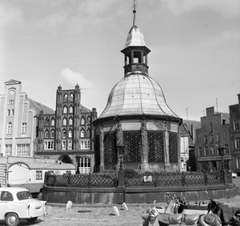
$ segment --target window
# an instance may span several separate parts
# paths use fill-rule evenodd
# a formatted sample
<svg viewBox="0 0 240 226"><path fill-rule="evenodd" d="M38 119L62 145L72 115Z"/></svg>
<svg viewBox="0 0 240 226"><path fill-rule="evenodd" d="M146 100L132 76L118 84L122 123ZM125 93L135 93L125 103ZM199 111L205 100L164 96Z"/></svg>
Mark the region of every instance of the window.
<svg viewBox="0 0 240 226"><path fill-rule="evenodd" d="M198 152L199 156L203 156L203 152L202 147L199 147Z"/></svg>
<svg viewBox="0 0 240 226"><path fill-rule="evenodd" d="M81 140L81 149L90 149L90 140L88 139L84 140Z"/></svg>
<svg viewBox="0 0 240 226"><path fill-rule="evenodd" d="M10 105L14 105L15 101L13 100L9 100L8 104Z"/></svg>
<svg viewBox="0 0 240 226"><path fill-rule="evenodd" d="M62 150L66 150L66 141L62 141Z"/></svg>
<svg viewBox="0 0 240 226"><path fill-rule="evenodd" d="M86 130L82 129L81 128L80 137L85 137L85 131Z"/></svg>
<svg viewBox="0 0 240 226"><path fill-rule="evenodd" d="M36 180L42 180L43 179L42 175L42 171L36 171Z"/></svg>
<svg viewBox="0 0 240 226"><path fill-rule="evenodd" d="M235 147L236 149L240 149L240 137L236 137L235 140Z"/></svg>
<svg viewBox="0 0 240 226"><path fill-rule="evenodd" d="M211 121L210 124L210 132L213 132L213 126Z"/></svg>
<svg viewBox="0 0 240 226"><path fill-rule="evenodd" d="M67 136L67 134L65 128L62 132L62 138L66 138Z"/></svg>
<svg viewBox="0 0 240 226"><path fill-rule="evenodd" d="M81 123L80 121L81 125L83 125L85 124L85 118L83 116L81 119Z"/></svg>
<svg viewBox="0 0 240 226"><path fill-rule="evenodd" d="M219 142L220 142L220 134L217 134L216 137L216 141Z"/></svg>
<svg viewBox="0 0 240 226"><path fill-rule="evenodd" d="M239 170L240 167L240 157L237 157L236 160L236 165Z"/></svg>
<svg viewBox="0 0 240 226"><path fill-rule="evenodd" d="M205 145L208 141L206 134L204 137L204 143Z"/></svg>
<svg viewBox="0 0 240 226"><path fill-rule="evenodd" d="M204 146L205 155L208 156L209 156L209 150L207 146L205 148Z"/></svg>
<svg viewBox="0 0 240 226"><path fill-rule="evenodd" d="M210 155L214 155L214 147L210 147Z"/></svg>
<svg viewBox="0 0 240 226"><path fill-rule="evenodd" d="M11 134L12 132L12 123L10 121L7 125L7 134Z"/></svg>
<svg viewBox="0 0 240 226"><path fill-rule="evenodd" d="M225 154L229 154L229 148L228 144L225 144Z"/></svg>
<svg viewBox="0 0 240 226"><path fill-rule="evenodd" d="M50 134L51 138L54 138L54 133L55 135L54 130L51 130L51 136Z"/></svg>
<svg viewBox="0 0 240 226"><path fill-rule="evenodd" d="M71 105L69 108L69 113L73 113L73 107Z"/></svg>
<svg viewBox="0 0 240 226"><path fill-rule="evenodd" d="M48 117L45 119L45 126L49 126L50 125L50 121Z"/></svg>
<svg viewBox="0 0 240 226"><path fill-rule="evenodd" d="M73 137L72 136L72 130L69 130L68 135L69 138Z"/></svg>
<svg viewBox="0 0 240 226"><path fill-rule="evenodd" d="M63 118L63 123L62 121L63 126L66 126L67 124L67 119L65 118Z"/></svg>
<svg viewBox="0 0 240 226"><path fill-rule="evenodd" d="M11 110L11 115L14 116L14 109Z"/></svg>
<svg viewBox="0 0 240 226"><path fill-rule="evenodd" d="M54 148L54 141L48 140L50 141L44 141L44 150L53 150Z"/></svg>
<svg viewBox="0 0 240 226"><path fill-rule="evenodd" d="M73 120L70 116L69 121L69 125L73 125Z"/></svg>
<svg viewBox="0 0 240 226"><path fill-rule="evenodd" d="M45 132L45 138L49 138L49 131L47 129Z"/></svg>
<svg viewBox="0 0 240 226"><path fill-rule="evenodd" d="M51 126L55 126L55 119L53 117L51 120Z"/></svg>
<svg viewBox="0 0 240 226"><path fill-rule="evenodd" d="M88 127L86 137L90 137L90 129Z"/></svg>
<svg viewBox="0 0 240 226"><path fill-rule="evenodd" d="M24 157L29 157L30 155L30 144L17 144L17 156Z"/></svg>
<svg viewBox="0 0 240 226"><path fill-rule="evenodd" d="M12 156L12 145L10 144L6 144L5 147L5 156Z"/></svg>
<svg viewBox="0 0 240 226"><path fill-rule="evenodd" d="M240 129L240 125L239 121L235 120L233 122L233 130L235 131Z"/></svg>
<svg viewBox="0 0 240 226"><path fill-rule="evenodd" d="M8 109L7 114L7 116L10 116L11 115L11 111L12 110Z"/></svg>
<svg viewBox="0 0 240 226"><path fill-rule="evenodd" d="M66 114L67 112L67 106L64 106L63 109L63 113Z"/></svg>
<svg viewBox="0 0 240 226"><path fill-rule="evenodd" d="M68 140L68 148L66 149L71 150L72 150L72 141L70 140Z"/></svg>
<svg viewBox="0 0 240 226"><path fill-rule="evenodd" d="M214 138L213 134L210 134L210 143L213 143L214 142Z"/></svg>
<svg viewBox="0 0 240 226"><path fill-rule="evenodd" d="M2 191L1 194L1 201L13 201L13 197L11 193L7 191Z"/></svg>
<svg viewBox="0 0 240 226"><path fill-rule="evenodd" d="M24 134L26 134L27 130L27 123L22 123L21 133Z"/></svg>
<svg viewBox="0 0 240 226"><path fill-rule="evenodd" d="M86 157L82 157L78 160L80 161L79 164L80 162L79 172L83 174L89 174L90 172L90 161L91 159Z"/></svg>
<svg viewBox="0 0 240 226"><path fill-rule="evenodd" d="M91 117L89 116L87 117L88 123L91 123Z"/></svg>

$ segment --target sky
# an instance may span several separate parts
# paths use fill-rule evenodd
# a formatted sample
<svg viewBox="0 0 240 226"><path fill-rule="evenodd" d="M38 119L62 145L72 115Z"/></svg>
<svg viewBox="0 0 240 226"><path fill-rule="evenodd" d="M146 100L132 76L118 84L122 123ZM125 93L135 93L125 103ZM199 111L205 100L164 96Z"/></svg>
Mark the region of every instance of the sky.
<svg viewBox="0 0 240 226"><path fill-rule="evenodd" d="M89 109L96 108L99 116L106 106L108 96L112 89L124 76L124 55L120 52L124 47L128 33L133 24L133 0L4 0L0 0L0 94L4 94L6 81L14 79L22 82L22 91L26 93L28 97L45 105L55 110L56 104L56 91L59 85L64 89L73 89L78 84L81 89L81 103ZM159 83L165 95L167 104L181 118L200 121L201 117L205 116L205 110L209 107L215 107L215 111L228 113L230 105L238 104L237 94L240 94L240 0L137 0L136 24L144 36L146 44L151 51L148 57L149 75Z"/></svg>

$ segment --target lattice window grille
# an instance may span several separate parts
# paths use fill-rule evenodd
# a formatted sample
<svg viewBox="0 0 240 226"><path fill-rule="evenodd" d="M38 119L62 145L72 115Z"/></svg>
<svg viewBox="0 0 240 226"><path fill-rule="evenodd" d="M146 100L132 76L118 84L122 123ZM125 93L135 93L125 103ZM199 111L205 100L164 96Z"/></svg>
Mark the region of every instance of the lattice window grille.
<svg viewBox="0 0 240 226"><path fill-rule="evenodd" d="M149 131L148 134L148 149L149 147L148 156L148 161L151 162L159 162L164 163L164 143L163 132L157 132Z"/></svg>
<svg viewBox="0 0 240 226"><path fill-rule="evenodd" d="M124 162L131 163L140 163L141 161L141 154L140 141L141 137L140 136L140 132L130 131L132 132L125 132L123 133L124 139Z"/></svg>
<svg viewBox="0 0 240 226"><path fill-rule="evenodd" d="M113 163L117 163L117 156L116 145L116 140L115 133L113 132L105 134L104 135L104 164Z"/></svg>
<svg viewBox="0 0 240 226"><path fill-rule="evenodd" d="M169 157L170 163L178 163L178 141L177 137L178 139L178 134L176 133L169 132Z"/></svg>

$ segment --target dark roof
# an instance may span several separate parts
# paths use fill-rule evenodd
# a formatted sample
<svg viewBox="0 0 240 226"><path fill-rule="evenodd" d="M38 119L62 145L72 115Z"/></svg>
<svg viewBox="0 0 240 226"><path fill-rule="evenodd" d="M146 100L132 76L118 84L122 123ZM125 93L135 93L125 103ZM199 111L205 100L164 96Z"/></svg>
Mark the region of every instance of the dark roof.
<svg viewBox="0 0 240 226"><path fill-rule="evenodd" d="M55 111L48 107L38 102L28 98L28 99L30 102L30 107L31 107L37 110L38 114L41 110L45 113L43 114L55 114Z"/></svg>
<svg viewBox="0 0 240 226"><path fill-rule="evenodd" d="M82 104L81 106L81 113L90 113L92 111L90 110L84 106Z"/></svg>

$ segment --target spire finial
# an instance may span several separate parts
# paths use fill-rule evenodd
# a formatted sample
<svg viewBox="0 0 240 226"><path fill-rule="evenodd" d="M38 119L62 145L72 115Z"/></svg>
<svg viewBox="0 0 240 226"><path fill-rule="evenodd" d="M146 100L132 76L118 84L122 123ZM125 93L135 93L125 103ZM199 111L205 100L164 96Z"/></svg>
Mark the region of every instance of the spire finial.
<svg viewBox="0 0 240 226"><path fill-rule="evenodd" d="M133 0L133 15L134 13L133 18L133 26L135 26L136 16L136 9L138 0Z"/></svg>

